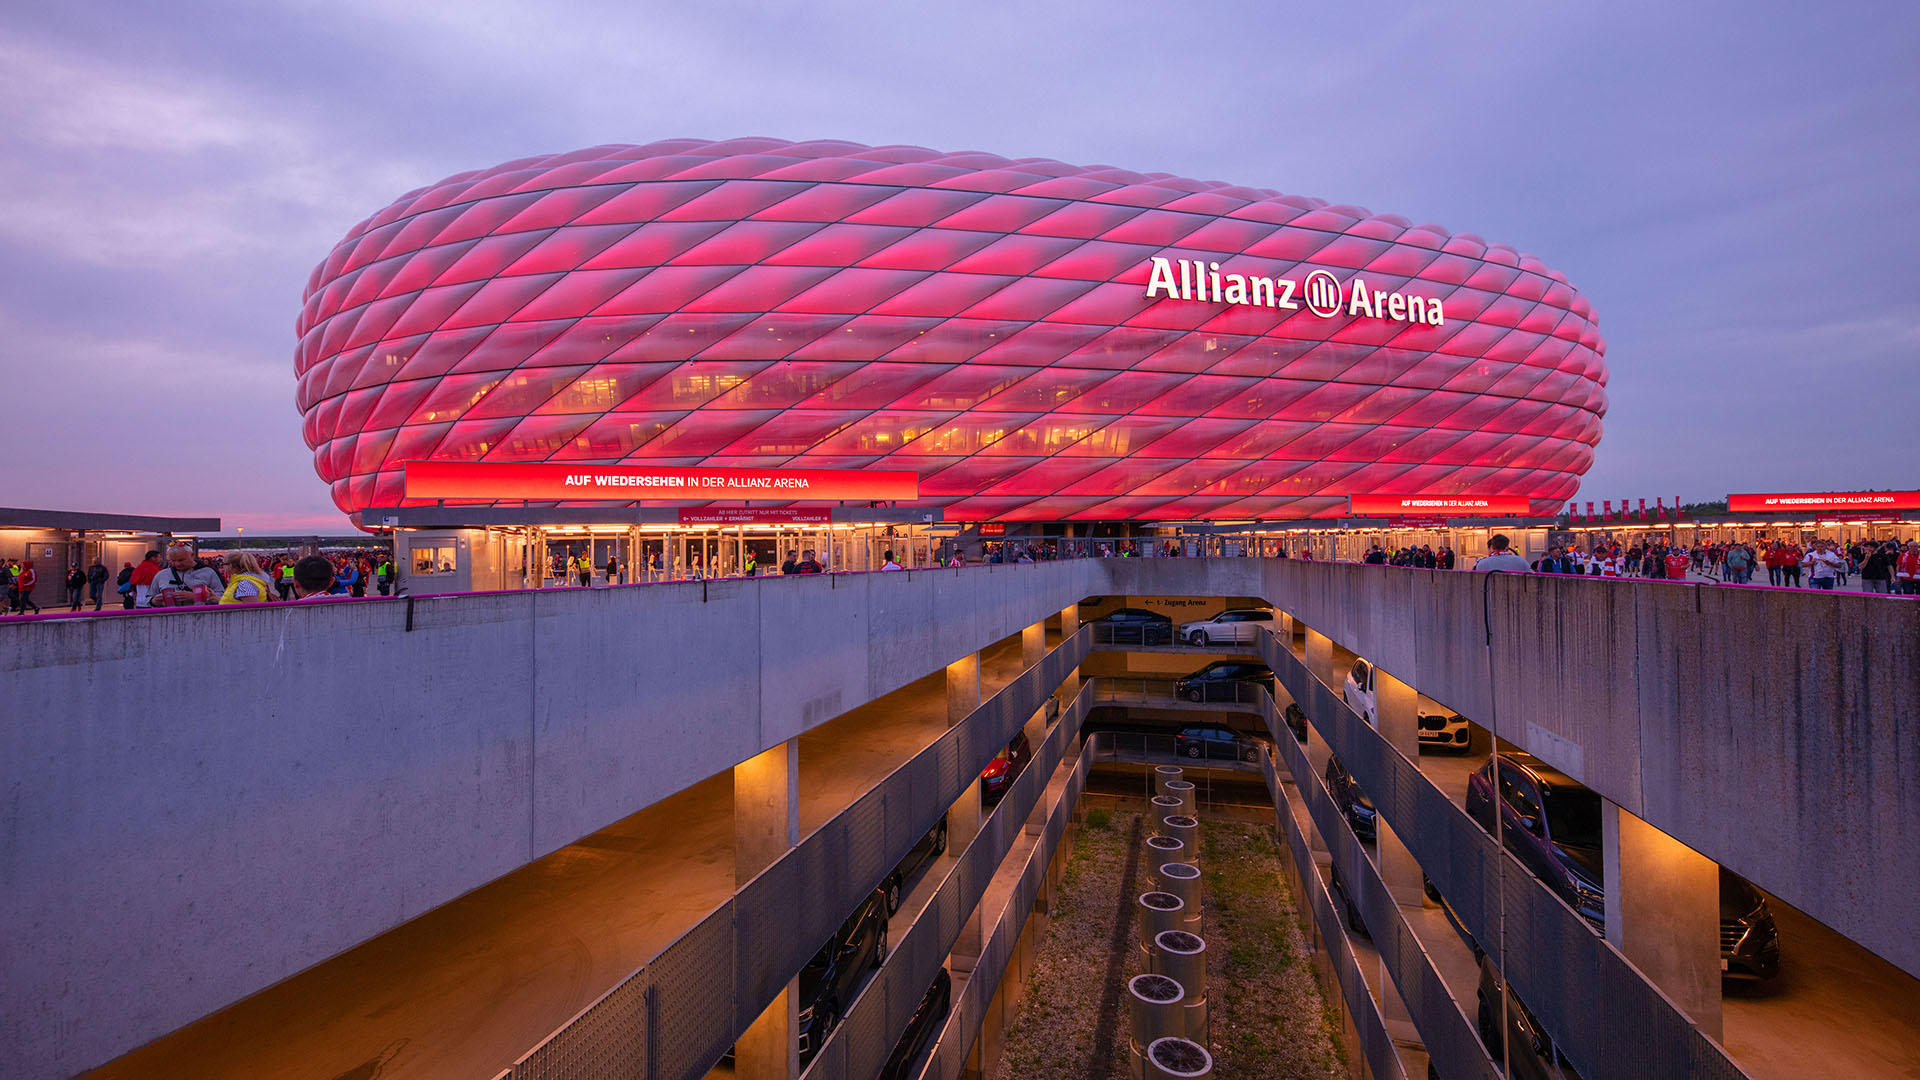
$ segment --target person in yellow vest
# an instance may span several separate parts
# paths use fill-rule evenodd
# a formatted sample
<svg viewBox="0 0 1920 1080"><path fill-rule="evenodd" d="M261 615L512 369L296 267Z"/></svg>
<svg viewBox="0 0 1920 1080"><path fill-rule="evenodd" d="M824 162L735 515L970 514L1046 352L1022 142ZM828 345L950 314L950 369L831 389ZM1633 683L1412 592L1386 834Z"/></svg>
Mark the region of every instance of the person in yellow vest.
<svg viewBox="0 0 1920 1080"><path fill-rule="evenodd" d="M295 585L295 560L289 557L280 564L279 571L278 587L281 600L291 600Z"/></svg>
<svg viewBox="0 0 1920 1080"><path fill-rule="evenodd" d="M593 578L593 567L590 556L584 550L577 558L575 563L580 587L591 587Z"/></svg>
<svg viewBox="0 0 1920 1080"><path fill-rule="evenodd" d="M384 596L389 595L394 579L394 567L390 556L384 556L377 562L375 573L379 595Z"/></svg>
<svg viewBox="0 0 1920 1080"><path fill-rule="evenodd" d="M745 555L744 572L746 576L756 576L757 572L757 557L750 548Z"/></svg>
<svg viewBox="0 0 1920 1080"><path fill-rule="evenodd" d="M274 588L252 554L243 552L235 552L226 555L224 561L228 574L227 584L218 601L220 605L271 602Z"/></svg>

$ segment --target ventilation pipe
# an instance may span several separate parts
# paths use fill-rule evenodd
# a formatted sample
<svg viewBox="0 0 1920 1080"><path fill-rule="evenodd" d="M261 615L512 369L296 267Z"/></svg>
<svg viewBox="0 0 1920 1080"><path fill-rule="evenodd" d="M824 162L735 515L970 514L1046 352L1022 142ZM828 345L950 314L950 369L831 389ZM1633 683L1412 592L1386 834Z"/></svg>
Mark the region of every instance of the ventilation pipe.
<svg viewBox="0 0 1920 1080"><path fill-rule="evenodd" d="M1177 861L1185 857L1186 849L1185 843L1176 837L1156 835L1148 838L1146 842L1152 853L1149 857L1150 862Z"/></svg>
<svg viewBox="0 0 1920 1080"><path fill-rule="evenodd" d="M1136 1077L1145 1076L1147 1051L1155 1043L1182 1034L1185 1022L1183 1002L1185 991L1174 979L1160 974L1145 973L1132 978L1128 984L1130 1071Z"/></svg>
<svg viewBox="0 0 1920 1080"><path fill-rule="evenodd" d="M1140 927L1139 942L1142 952L1150 952L1155 935L1166 930L1188 929L1184 919L1184 904L1178 896L1168 892L1152 891L1141 894L1137 899L1137 915Z"/></svg>
<svg viewBox="0 0 1920 1080"><path fill-rule="evenodd" d="M1158 818L1186 813L1184 801L1175 795L1171 794L1155 795L1151 800L1154 818Z"/></svg>
<svg viewBox="0 0 1920 1080"><path fill-rule="evenodd" d="M1168 1037L1156 1040L1147 1047L1144 1080L1198 1080L1212 1076L1213 1063L1209 1052L1198 1043L1185 1038Z"/></svg>
<svg viewBox="0 0 1920 1080"><path fill-rule="evenodd" d="M1204 939L1196 934L1180 930L1157 933L1148 959L1149 971L1173 979L1186 991L1181 1004L1185 1017L1183 1037L1205 1045L1207 1041L1206 962Z"/></svg>
<svg viewBox="0 0 1920 1080"><path fill-rule="evenodd" d="M1156 889L1180 897L1183 905L1183 917L1180 929L1197 931L1201 915L1200 888L1201 872L1197 866L1186 863L1171 862L1156 867L1152 874Z"/></svg>
<svg viewBox="0 0 1920 1080"><path fill-rule="evenodd" d="M1168 765L1158 765L1154 769L1155 795L1162 795L1167 794L1165 786L1168 782L1183 780L1183 770L1180 766Z"/></svg>
<svg viewBox="0 0 1920 1080"><path fill-rule="evenodd" d="M1197 808L1195 786L1192 782L1181 779L1167 782L1165 786L1167 796L1171 796L1179 799L1180 809L1172 812L1188 816L1197 816Z"/></svg>
<svg viewBox="0 0 1920 1080"><path fill-rule="evenodd" d="M1188 815L1173 815L1162 818L1159 828L1155 831L1157 835L1174 837L1183 843L1187 857L1191 861L1197 857L1198 849L1198 822L1195 817Z"/></svg>

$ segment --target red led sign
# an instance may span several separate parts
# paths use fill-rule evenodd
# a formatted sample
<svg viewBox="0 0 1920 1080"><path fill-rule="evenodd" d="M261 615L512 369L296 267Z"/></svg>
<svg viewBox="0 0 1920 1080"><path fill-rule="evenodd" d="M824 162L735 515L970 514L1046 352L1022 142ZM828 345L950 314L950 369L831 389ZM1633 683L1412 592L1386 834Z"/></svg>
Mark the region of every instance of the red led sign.
<svg viewBox="0 0 1920 1080"><path fill-rule="evenodd" d="M726 500L806 502L914 500L918 495L918 475L911 471L745 469L741 468L646 466L588 466L558 463L407 462L405 468L405 498L413 499L565 501L569 500Z"/></svg>
<svg viewBox="0 0 1920 1080"><path fill-rule="evenodd" d="M1732 494L1728 495L1728 512L1807 511L1811 512L1890 511L1920 509L1920 491L1894 492L1763 493Z"/></svg>
<svg viewBox="0 0 1920 1080"><path fill-rule="evenodd" d="M1396 516L1507 516L1526 515L1530 509L1530 499L1524 496L1455 496L1356 494L1350 496L1349 515L1359 517Z"/></svg>

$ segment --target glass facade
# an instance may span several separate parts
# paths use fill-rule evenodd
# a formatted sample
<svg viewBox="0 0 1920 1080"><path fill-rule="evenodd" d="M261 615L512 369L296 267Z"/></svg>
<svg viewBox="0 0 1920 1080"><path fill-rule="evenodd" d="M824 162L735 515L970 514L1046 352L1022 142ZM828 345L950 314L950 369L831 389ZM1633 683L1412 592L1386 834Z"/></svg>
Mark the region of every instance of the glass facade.
<svg viewBox="0 0 1920 1080"><path fill-rule="evenodd" d="M1505 246L1349 206L1216 182L914 147L746 139L597 147L464 173L410 193L354 228L311 275L297 326L298 402L317 469L343 511L402 504L401 466L410 459L911 469L949 521L1341 517L1350 493L1527 495L1538 514L1557 511L1591 463L1606 408L1604 348L1590 305L1559 273ZM1328 315L1280 292L1320 271L1369 302ZM1150 289L1160 264L1192 277L1182 296ZM1281 283L1250 302L1236 302L1234 279ZM1443 322L1389 315L1439 300Z"/></svg>

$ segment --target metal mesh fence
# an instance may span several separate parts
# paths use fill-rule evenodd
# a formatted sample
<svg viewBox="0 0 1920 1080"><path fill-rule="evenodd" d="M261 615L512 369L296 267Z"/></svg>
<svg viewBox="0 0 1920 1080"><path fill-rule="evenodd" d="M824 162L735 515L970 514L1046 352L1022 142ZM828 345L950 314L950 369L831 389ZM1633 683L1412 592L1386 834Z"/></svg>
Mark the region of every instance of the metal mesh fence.
<svg viewBox="0 0 1920 1080"><path fill-rule="evenodd" d="M1496 848L1492 838L1302 663L1283 638L1270 635L1260 649L1276 677L1418 862L1478 946L1486 951L1565 1056L1589 1079L1677 1075L1726 1080L1746 1075L1662 993L1518 862ZM1412 982L1395 981L1425 1038L1430 1028L1413 1008L1433 987L1423 985L1414 965ZM1465 1055L1448 1027L1433 1027L1433 1047L1440 1053ZM1324 835L1352 834L1341 824L1320 823ZM1376 937L1384 956L1391 943ZM1354 881L1343 865L1343 881Z"/></svg>
<svg viewBox="0 0 1920 1080"><path fill-rule="evenodd" d="M949 807L1089 652L1092 634L1083 628L842 812L829 820L641 969L556 1032L502 1075L515 1080L570 1080L613 1076L702 1077L851 913ZM852 1012L839 1027L841 1050L818 1055L812 1077L877 1072L917 1003L1005 854L1086 712L1084 691L990 814L915 928L928 927L870 982L857 1020Z"/></svg>

